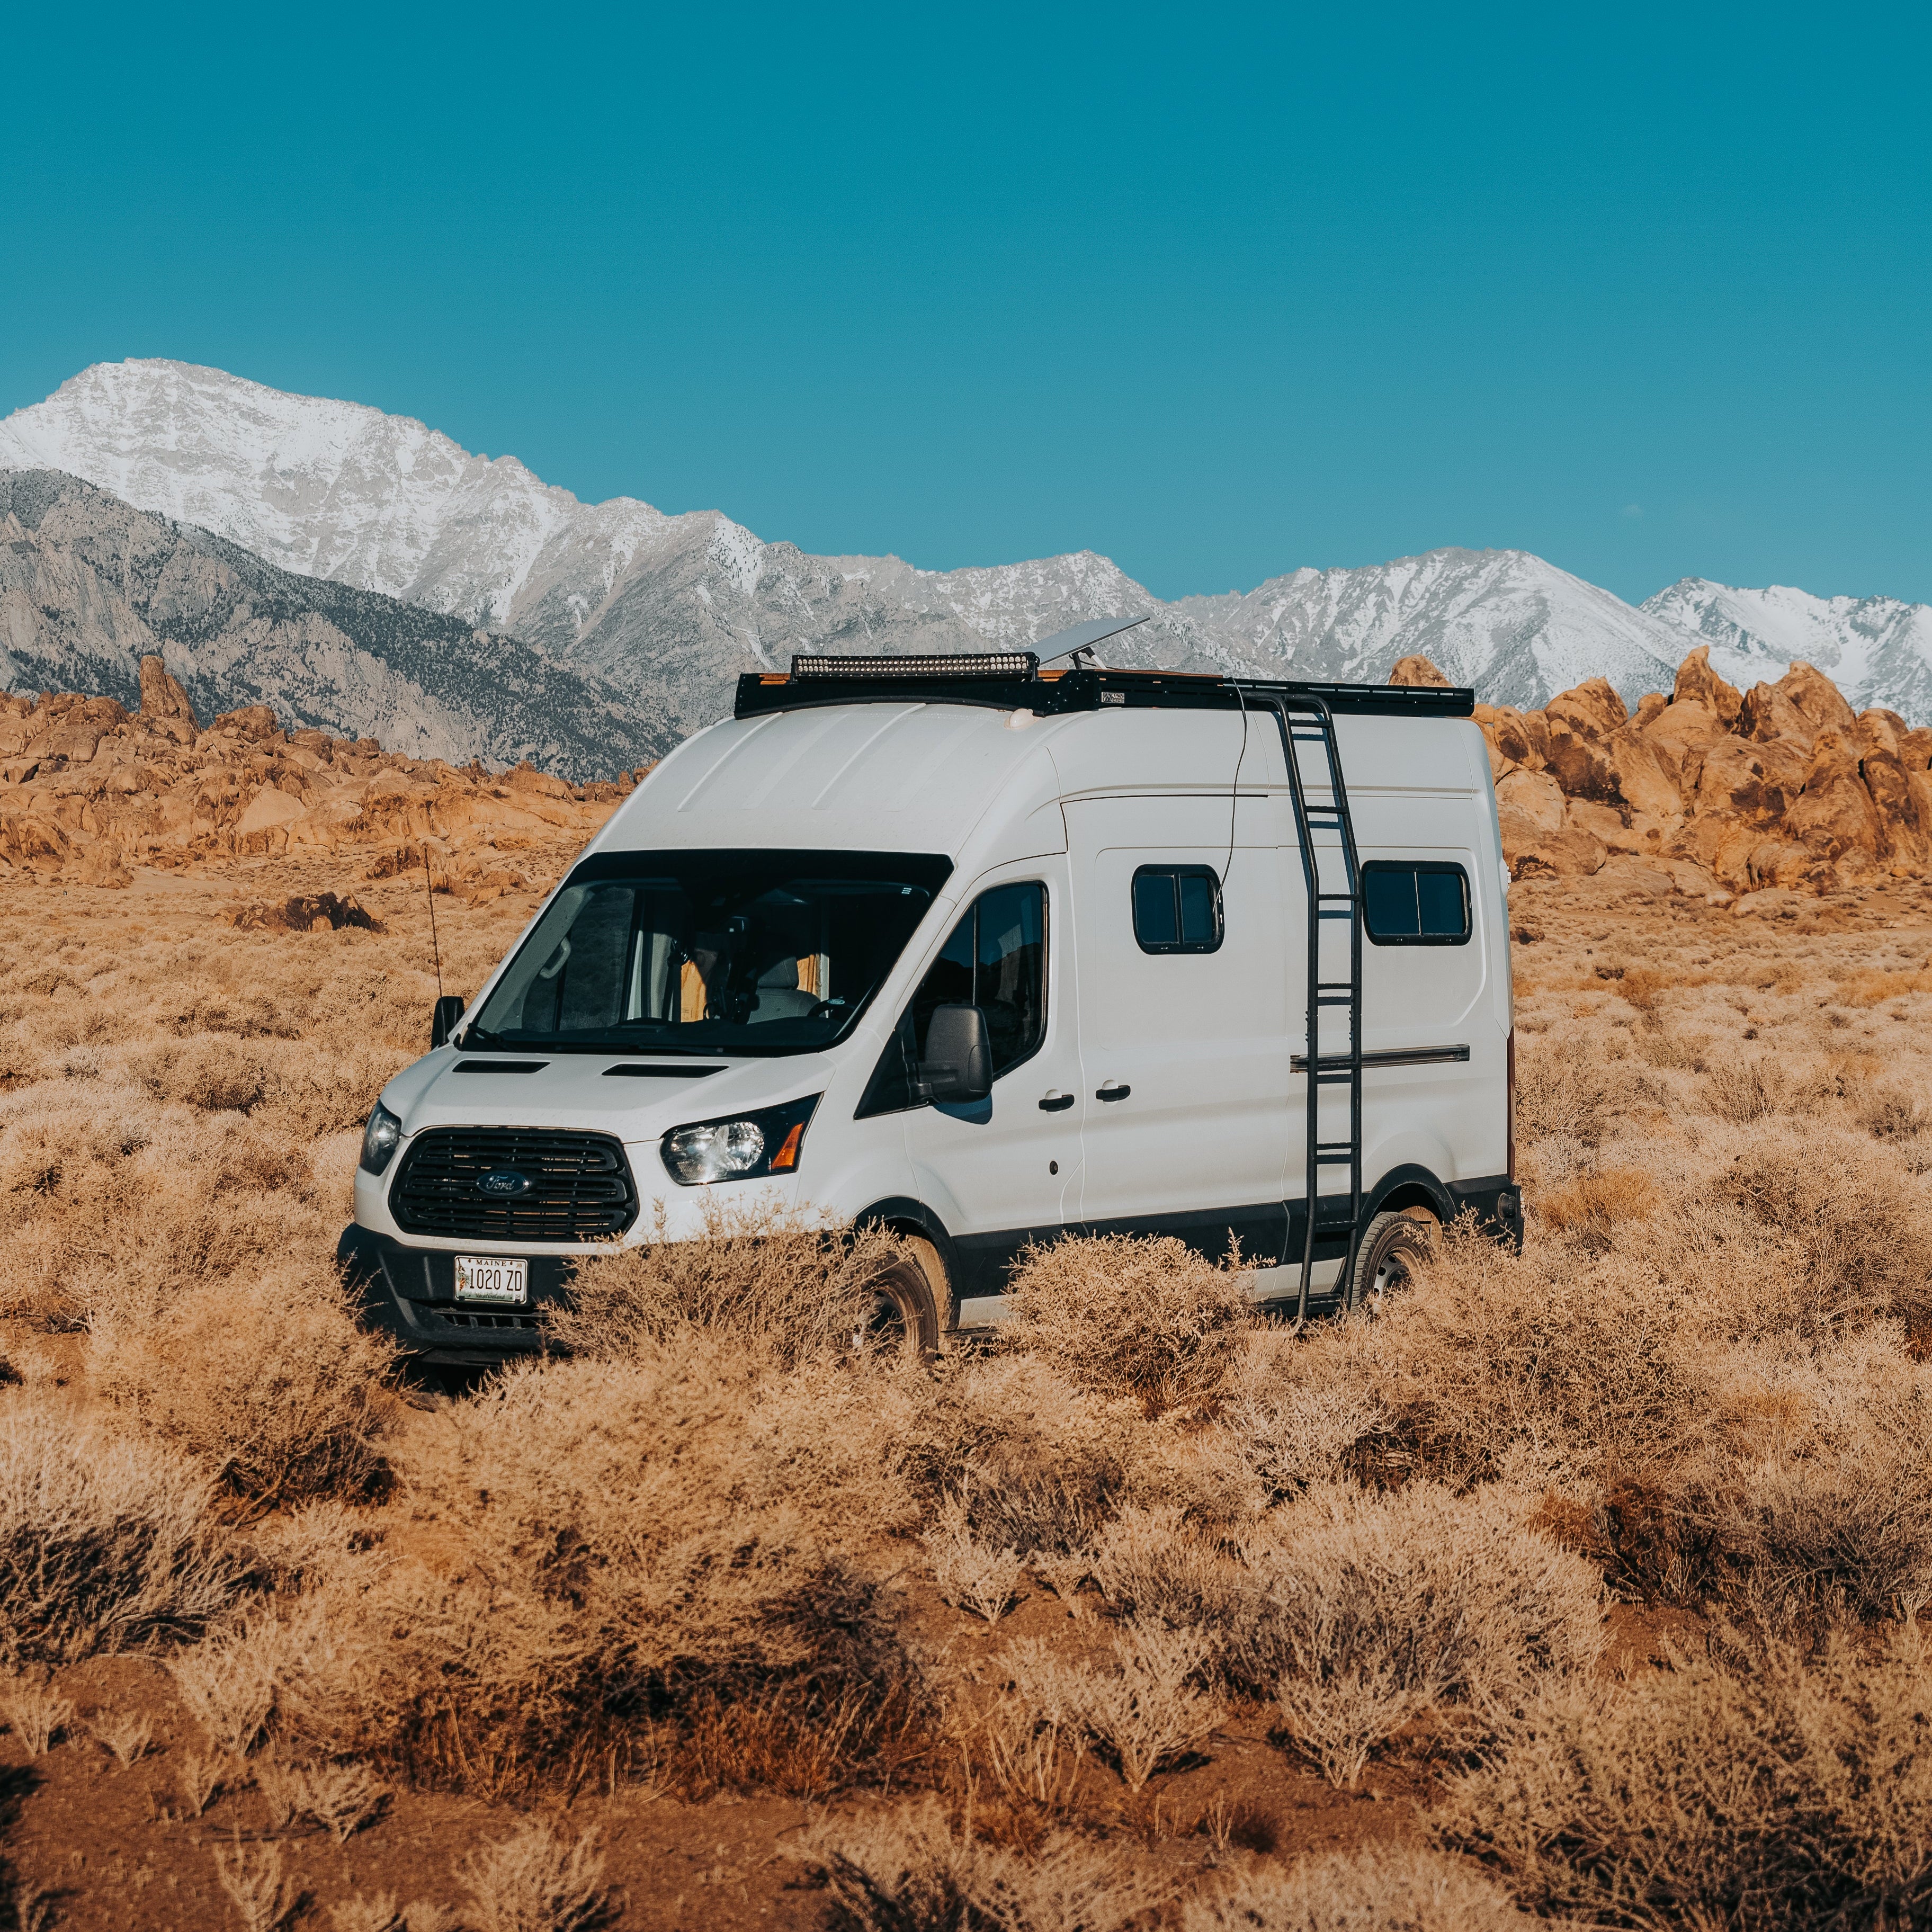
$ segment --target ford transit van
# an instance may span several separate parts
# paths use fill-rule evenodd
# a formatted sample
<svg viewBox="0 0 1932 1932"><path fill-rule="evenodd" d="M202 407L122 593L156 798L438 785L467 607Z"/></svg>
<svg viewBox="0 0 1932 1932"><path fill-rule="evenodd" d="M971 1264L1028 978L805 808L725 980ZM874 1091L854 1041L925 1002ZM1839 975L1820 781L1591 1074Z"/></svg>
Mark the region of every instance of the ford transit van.
<svg viewBox="0 0 1932 1932"><path fill-rule="evenodd" d="M1072 1231L1169 1234L1216 1258L1238 1244L1252 1298L1298 1314L1356 1305L1400 1283L1426 1228L1465 1213L1520 1243L1522 1210L1513 1175L1511 1000L1504 868L1490 769L1468 690L1275 682L1052 664L1016 652L946 658L814 658L741 680L734 715L680 745L615 812L434 1050L391 1081L369 1123L342 1256L374 1318L427 1358L485 1362L542 1347L542 1305L566 1292L576 1258L604 1244L696 1237L718 1205L763 1202L886 1223L910 1236L911 1262L880 1286L880 1317L928 1348L1000 1319L1009 1271L1024 1246Z"/></svg>

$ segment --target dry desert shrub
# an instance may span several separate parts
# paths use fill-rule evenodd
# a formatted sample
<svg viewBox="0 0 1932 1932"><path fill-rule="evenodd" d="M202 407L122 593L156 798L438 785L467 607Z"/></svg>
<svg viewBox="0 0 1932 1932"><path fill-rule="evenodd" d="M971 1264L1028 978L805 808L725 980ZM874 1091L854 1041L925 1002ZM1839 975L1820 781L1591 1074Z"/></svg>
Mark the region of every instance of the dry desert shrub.
<svg viewBox="0 0 1932 1932"><path fill-rule="evenodd" d="M245 1932L280 1932L296 1918L303 1901L300 1888L288 1880L281 1846L275 1843L245 1844L238 1838L231 1848L217 1843L213 1852L220 1884L234 1906Z"/></svg>
<svg viewBox="0 0 1932 1932"><path fill-rule="evenodd" d="M1224 1708L1216 1696L1203 1687L1211 1646L1199 1633L1130 1624L1112 1645L1112 1667L1070 1660L1037 1639L1024 1640L1008 1651L1002 1664L1016 1695L1042 1727L1063 1734L1082 1730L1114 1766L1130 1792L1138 1792L1157 1770L1196 1748L1221 1720Z"/></svg>
<svg viewBox="0 0 1932 1932"><path fill-rule="evenodd" d="M228 1607L238 1587L238 1566L221 1550L212 1524L210 1486L205 1474L176 1450L54 1397L16 1389L0 1393L0 1664L14 1668L24 1660L57 1663L118 1651L166 1636L194 1637Z"/></svg>
<svg viewBox="0 0 1932 1932"><path fill-rule="evenodd" d="M1467 1862L1421 1846L1370 1846L1305 1859L1283 1871L1263 1867L1241 1870L1184 1902L1176 1920L1178 1932L1498 1932L1508 1927L1527 1932L1537 1924L1487 1874Z"/></svg>
<svg viewBox="0 0 1932 1932"><path fill-rule="evenodd" d="M1070 1555L1084 1548L1118 1508L1144 1454L1148 1433L1138 1403L1098 1398L1033 1356L1004 1353L989 1358L956 1356L941 1362L931 1377L902 1388L907 1403L893 1426L893 1454L914 1506L928 1516L952 1498L963 1497L976 1535L1034 1553Z"/></svg>
<svg viewBox="0 0 1932 1932"><path fill-rule="evenodd" d="M456 1876L470 1894L474 1932L590 1932L615 1918L619 1904L603 1884L604 1860L592 1831L566 1843L548 1823L533 1820L505 1840L490 1842L458 1861Z"/></svg>
<svg viewBox="0 0 1932 1932"><path fill-rule="evenodd" d="M1816 1323L1882 1313L1915 1322L1932 1312L1932 1295L1922 1258L1932 1243L1932 1217L1921 1189L1897 1162L1857 1136L1827 1126L1792 1126L1761 1134L1724 1168L1716 1181L1718 1197L1739 1208L1780 1244L1786 1265L1801 1281Z"/></svg>
<svg viewBox="0 0 1932 1932"><path fill-rule="evenodd" d="M1214 1402L1236 1364L1253 1317L1236 1270L1208 1263L1172 1237L1068 1238L1028 1250L1008 1290L1012 1313L1004 1332L1012 1346L1026 1351L1079 1386L1103 1396L1132 1396L1152 1415L1175 1406Z"/></svg>
<svg viewBox="0 0 1932 1932"><path fill-rule="evenodd" d="M949 1498L929 1528L920 1532L940 1595L945 1601L994 1624L1014 1604L1030 1557L1012 1545L997 1548L974 1535L964 1497Z"/></svg>
<svg viewBox="0 0 1932 1932"><path fill-rule="evenodd" d="M1286 1373L1299 1340L1283 1348L1277 1336L1257 1337L1232 1384L1220 1420L1218 1439L1232 1447L1258 1484L1264 1502L1276 1504L1306 1492L1313 1484L1341 1479L1351 1472L1360 1451L1386 1433L1390 1420L1376 1396L1358 1385L1292 1379Z"/></svg>
<svg viewBox="0 0 1932 1932"><path fill-rule="evenodd" d="M1257 1682L1278 1659L1275 1693L1288 1736L1339 1786L1354 1784L1373 1750L1426 1712L1456 1730L1482 1735L1505 1723L1540 1682L1570 1677L1592 1666L1604 1645L1602 1584L1590 1564L1527 1528L1515 1499L1491 1491L1461 1498L1432 1486L1418 1485L1390 1496L1339 1489L1313 1495L1274 1526L1274 1540L1250 1552L1258 1583L1247 1630L1228 1640L1233 1666Z"/></svg>
<svg viewBox="0 0 1932 1932"><path fill-rule="evenodd" d="M1932 1716L1932 1678L1916 1633L1907 1631L1876 1655L1840 1640L1809 1666L1797 1652L1772 1648L1752 1667L1688 1661L1612 1688L1578 1683L1556 1689L1537 1706L1507 1753L1452 1782L1432 1826L1440 1841L1484 1858L1532 1911L1599 1923L1782 1927L1918 1923L1932 1901L1932 1764L1922 1744Z"/></svg>
<svg viewBox="0 0 1932 1932"><path fill-rule="evenodd" d="M201 1727L218 1756L232 1765L248 1756L266 1738L274 1716L292 1653L300 1648L299 1640L291 1640L284 1626L265 1616L239 1621L172 1656L167 1666L185 1708Z"/></svg>
<svg viewBox="0 0 1932 1932"><path fill-rule="evenodd" d="M287 1261L263 1274L202 1282L172 1298L134 1300L97 1324L90 1348L90 1368L100 1391L195 1454L232 1494L254 1510L322 1496L364 1497L386 1476L378 1438L398 1412L388 1388L398 1352L391 1340L358 1324L351 1298L333 1269Z"/></svg>
<svg viewBox="0 0 1932 1932"><path fill-rule="evenodd" d="M1530 1140L1559 1136L1592 1148L1604 1138L1626 1096L1625 1076L1600 1054L1595 1042L1586 1036L1568 1034L1519 1049L1516 1118L1518 1132Z"/></svg>
<svg viewBox="0 0 1932 1932"><path fill-rule="evenodd" d="M1856 1104L1853 1114L1858 1124L1876 1138L1891 1142L1913 1140L1924 1131L1929 1121L1924 1102L1916 1092L1894 1084L1874 1085Z"/></svg>
<svg viewBox="0 0 1932 1932"><path fill-rule="evenodd" d="M848 1349L872 1316L874 1280L903 1254L902 1240L884 1228L848 1229L809 1214L710 1208L707 1234L698 1240L668 1239L662 1203L655 1239L586 1258L578 1268L569 1303L551 1316L551 1333L573 1353L610 1358L638 1355L686 1330L732 1336L771 1351L788 1365L818 1353Z"/></svg>
<svg viewBox="0 0 1932 1932"><path fill-rule="evenodd" d="M341 1844L381 1815L391 1794L366 1766L352 1760L308 1764L284 1763L266 1754L254 1766L254 1781L281 1828L303 1819L314 1821Z"/></svg>
<svg viewBox="0 0 1932 1932"><path fill-rule="evenodd" d="M1558 1232L1576 1235L1594 1246L1608 1247L1618 1223L1648 1217L1659 1205L1658 1191L1651 1177L1641 1169L1629 1167L1610 1167L1586 1171L1562 1186L1538 1192L1535 1202L1536 1211L1548 1226Z"/></svg>
<svg viewBox="0 0 1932 1932"><path fill-rule="evenodd" d="M1736 1124L1748 1124L1781 1112L1789 1102L1791 1083L1781 1064L1768 1054L1735 1054L1712 1058L1708 1063L1703 1084L1704 1097L1711 1112Z"/></svg>
<svg viewBox="0 0 1932 1932"><path fill-rule="evenodd" d="M262 1052L237 1040L218 1033L194 1036L184 1042L162 1042L137 1058L131 1070L158 1100L180 1102L203 1112L250 1112L268 1096L271 1075Z"/></svg>
<svg viewBox="0 0 1932 1932"><path fill-rule="evenodd" d="M1414 1285L1371 1324L1352 1324L1316 1334L1282 1370L1294 1386L1348 1391L1388 1418L1376 1456L1385 1480L1426 1474L1456 1486L1504 1472L1571 1481L1614 1467L1647 1468L1680 1457L1705 1430L1702 1381L1683 1346L1680 1311L1659 1270L1665 1252L1653 1241L1635 1254L1616 1244L1602 1252L1544 1240L1516 1256L1465 1226L1446 1228Z"/></svg>
<svg viewBox="0 0 1932 1932"><path fill-rule="evenodd" d="M1194 1630L1215 1627L1244 1609L1244 1582L1238 1566L1195 1533L1186 1511L1171 1503L1148 1507L1130 1504L1099 1534L1088 1558L1088 1573L1112 1607L1144 1625L1161 1624L1175 1629Z"/></svg>
<svg viewBox="0 0 1932 1932"><path fill-rule="evenodd" d="M910 1670L885 1616L880 1585L856 1555L896 1513L890 1450L891 1378L818 1366L787 1375L725 1341L692 1334L634 1363L578 1361L512 1367L470 1402L416 1417L399 1452L417 1513L437 1524L440 1561L394 1559L371 1581L363 1571L301 1600L336 1606L329 1654L304 1637L293 1667L278 1663L281 1721L292 1741L371 1758L425 1779L490 1793L655 1754L662 1742L704 1734L706 1775L738 1782L727 1748L757 1756L761 1781L784 1785L788 1741L799 1751L799 1779L818 1790L827 1774L821 1740L836 1731L842 1776L854 1774L907 1712Z"/></svg>
<svg viewBox="0 0 1932 1932"><path fill-rule="evenodd" d="M74 1724L77 1713L71 1701L57 1695L46 1684L31 1677L20 1675L0 1685L0 1714L20 1746L31 1758L44 1756L57 1738L66 1734Z"/></svg>
<svg viewBox="0 0 1932 1932"><path fill-rule="evenodd" d="M1163 1903L1172 1889L1118 1844L1103 1845L1065 1832L1049 1833L1030 1854L992 1846L954 1828L938 1802L928 1798L920 1804L824 1824L808 1840L808 1855L823 1863L832 1903L830 1932L1119 1932Z"/></svg>
<svg viewBox="0 0 1932 1932"><path fill-rule="evenodd" d="M152 1720L134 1713L101 1712L88 1719L88 1732L123 1768L134 1764L147 1754L153 1744L154 1733Z"/></svg>

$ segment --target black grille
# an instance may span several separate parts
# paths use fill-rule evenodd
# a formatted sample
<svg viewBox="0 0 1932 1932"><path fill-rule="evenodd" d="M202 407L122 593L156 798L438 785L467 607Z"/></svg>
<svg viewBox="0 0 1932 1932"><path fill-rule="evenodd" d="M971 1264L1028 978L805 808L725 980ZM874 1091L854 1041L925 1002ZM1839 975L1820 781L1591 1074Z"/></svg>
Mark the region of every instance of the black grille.
<svg viewBox="0 0 1932 1932"><path fill-rule="evenodd" d="M436 1129L422 1134L406 1153L390 1192L390 1208L399 1226L413 1234L497 1241L568 1242L612 1236L628 1229L638 1212L635 1192L621 1144L608 1136L544 1130ZM476 1189L478 1178L496 1169L514 1169L536 1184L530 1192L512 1199L486 1198Z"/></svg>
<svg viewBox="0 0 1932 1932"><path fill-rule="evenodd" d="M538 1329L541 1324L537 1316L525 1315L509 1315L440 1309L435 1311L437 1319L447 1326L470 1330L508 1330L531 1332Z"/></svg>

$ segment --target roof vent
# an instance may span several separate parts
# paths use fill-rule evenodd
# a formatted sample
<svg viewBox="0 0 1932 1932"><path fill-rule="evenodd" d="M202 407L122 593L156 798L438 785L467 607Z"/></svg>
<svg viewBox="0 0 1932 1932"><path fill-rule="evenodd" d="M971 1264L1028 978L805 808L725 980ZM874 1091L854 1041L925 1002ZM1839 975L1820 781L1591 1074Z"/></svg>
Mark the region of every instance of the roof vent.
<svg viewBox="0 0 1932 1932"><path fill-rule="evenodd" d="M978 654L874 656L832 654L793 655L790 675L800 681L826 678L900 680L938 679L1031 679L1037 671L1039 660L1035 652L1028 651Z"/></svg>

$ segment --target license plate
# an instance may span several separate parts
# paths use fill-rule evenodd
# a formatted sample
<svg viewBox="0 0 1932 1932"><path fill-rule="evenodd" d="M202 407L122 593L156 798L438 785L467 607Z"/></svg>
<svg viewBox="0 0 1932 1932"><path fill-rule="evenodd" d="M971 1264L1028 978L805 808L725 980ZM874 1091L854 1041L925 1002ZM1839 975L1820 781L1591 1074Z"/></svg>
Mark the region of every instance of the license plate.
<svg viewBox="0 0 1932 1932"><path fill-rule="evenodd" d="M521 1306L526 1303L527 1263L525 1259L458 1256L454 1258L456 1296L458 1300Z"/></svg>

